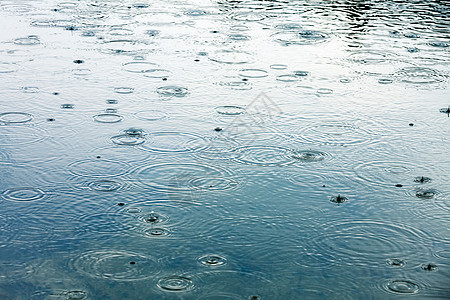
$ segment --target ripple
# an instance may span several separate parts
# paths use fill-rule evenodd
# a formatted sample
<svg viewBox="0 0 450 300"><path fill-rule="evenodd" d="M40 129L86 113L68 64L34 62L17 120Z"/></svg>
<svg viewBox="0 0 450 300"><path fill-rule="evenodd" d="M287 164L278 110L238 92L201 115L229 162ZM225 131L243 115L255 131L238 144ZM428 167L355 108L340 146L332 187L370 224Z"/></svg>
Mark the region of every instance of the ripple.
<svg viewBox="0 0 450 300"><path fill-rule="evenodd" d="M94 121L101 123L117 123L122 121L123 120L123 116L113 113L102 113L94 116L93 117Z"/></svg>
<svg viewBox="0 0 450 300"><path fill-rule="evenodd" d="M406 262L405 260L398 258L391 258L393 259L388 259L386 260L386 264L388 264L390 266L397 267L401 267L405 266Z"/></svg>
<svg viewBox="0 0 450 300"><path fill-rule="evenodd" d="M248 164L264 166L287 165L295 163L294 154L292 150L286 148L271 146L246 146L235 149L237 156L236 160L243 163Z"/></svg>
<svg viewBox="0 0 450 300"><path fill-rule="evenodd" d="M439 82L443 81L442 75L438 71L431 68L421 67L407 67L402 69L395 74L402 82L414 84L430 84Z"/></svg>
<svg viewBox="0 0 450 300"><path fill-rule="evenodd" d="M393 80L388 78L380 78L378 81L378 83L383 84L389 84L393 83Z"/></svg>
<svg viewBox="0 0 450 300"><path fill-rule="evenodd" d="M170 276L164 277L158 280L157 286L161 289L165 291L172 292L185 292L194 289L195 286L193 281L189 278L184 276L180 276L172 275L174 276Z"/></svg>
<svg viewBox="0 0 450 300"><path fill-rule="evenodd" d="M372 141L373 137L369 131L351 124L331 123L327 124L323 124L306 126L300 130L300 134L299 138L307 142L320 144L321 145L328 145L343 146L363 144Z"/></svg>
<svg viewBox="0 0 450 300"><path fill-rule="evenodd" d="M445 48L449 47L449 44L445 42L437 41L432 41L427 44L433 47L441 48Z"/></svg>
<svg viewBox="0 0 450 300"><path fill-rule="evenodd" d="M227 37L229 37L229 39L239 41L243 41L252 39L250 37L250 36L244 34L240 34L236 33L237 34L231 34Z"/></svg>
<svg viewBox="0 0 450 300"><path fill-rule="evenodd" d="M125 71L135 73L142 73L149 72L149 70L151 70L155 68L155 66L159 66L157 64L149 62L144 62L141 61L137 62L128 62L123 64L122 67Z"/></svg>
<svg viewBox="0 0 450 300"><path fill-rule="evenodd" d="M232 116L244 114L246 111L244 107L231 105L227 105L223 106L219 106L215 108L216 112L222 115L230 115Z"/></svg>
<svg viewBox="0 0 450 300"><path fill-rule="evenodd" d="M45 193L41 190L36 188L28 187L18 187L16 188L8 189L3 192L2 195L4 199L12 201L34 201L39 200L45 197Z"/></svg>
<svg viewBox="0 0 450 300"><path fill-rule="evenodd" d="M184 14L190 16L203 16L208 14L208 12L204 10L198 9L191 9L186 11L185 10Z"/></svg>
<svg viewBox="0 0 450 300"><path fill-rule="evenodd" d="M68 169L71 173L79 176L98 177L112 177L122 175L127 173L129 167L126 163L118 161L105 160L101 159L88 159L86 160L77 161L68 165Z"/></svg>
<svg viewBox="0 0 450 300"><path fill-rule="evenodd" d="M380 257L391 257L408 256L411 260L415 257L420 257L427 253L427 246L423 244L429 238L426 234L414 228L401 224L396 224L381 222L360 220L343 222L332 224L324 229L321 234L311 238L308 242L307 249L320 257L327 258L324 262L331 264L336 263L371 268L378 263ZM304 262L300 259L298 263L303 266ZM317 267L323 267L323 264L318 264Z"/></svg>
<svg viewBox="0 0 450 300"><path fill-rule="evenodd" d="M168 96L183 97L187 95L188 93L188 89L184 87L178 86L172 85L174 86L165 86L157 88L156 92L161 95L164 96Z"/></svg>
<svg viewBox="0 0 450 300"><path fill-rule="evenodd" d="M14 63L4 62L0 62L0 73L12 73L18 71L18 69L21 67L18 64Z"/></svg>
<svg viewBox="0 0 450 300"><path fill-rule="evenodd" d="M156 110L146 110L142 111L139 111L134 114L134 116L138 119L145 121L155 121L164 119L168 118L168 116L165 112Z"/></svg>
<svg viewBox="0 0 450 300"><path fill-rule="evenodd" d="M303 30L299 32L299 35L301 42L305 43L305 44L322 42L323 41L328 39L329 38L328 34L320 31L312 30Z"/></svg>
<svg viewBox="0 0 450 300"><path fill-rule="evenodd" d="M131 252L119 251L89 251L74 258L70 263L71 267L76 271L95 278L101 278L118 281L124 281L126 282L146 279L154 276L159 273L159 266L152 258L144 255Z"/></svg>
<svg viewBox="0 0 450 300"><path fill-rule="evenodd" d="M38 36L34 35L29 35L29 36L21 38L18 38L14 40L14 44L21 45L35 45L40 44L40 40L39 40Z"/></svg>
<svg viewBox="0 0 450 300"><path fill-rule="evenodd" d="M399 183L406 187L409 183L413 184L411 179L414 173L430 171L426 166L419 165L415 165L405 161L377 161L361 164L355 167L357 177L355 178L371 185L392 186Z"/></svg>
<svg viewBox="0 0 450 300"><path fill-rule="evenodd" d="M438 193L438 191L434 189L418 189L415 191L415 195L417 198L426 199L431 199L435 197Z"/></svg>
<svg viewBox="0 0 450 300"><path fill-rule="evenodd" d="M144 231L145 235L149 237L154 237L158 238L170 236L171 234L170 230L160 227L153 227L155 228L151 228Z"/></svg>
<svg viewBox="0 0 450 300"><path fill-rule="evenodd" d="M239 73L240 76L247 78L263 78L268 76L268 72L264 70L260 69L242 69Z"/></svg>
<svg viewBox="0 0 450 300"><path fill-rule="evenodd" d="M122 134L120 135L118 135L111 137L111 141L115 144L120 145L124 145L133 146L142 144L147 140L142 136L138 135Z"/></svg>
<svg viewBox="0 0 450 300"><path fill-rule="evenodd" d="M171 75L171 71L170 71L166 69L149 69L145 72L144 76L146 77L153 78L167 78Z"/></svg>
<svg viewBox="0 0 450 300"><path fill-rule="evenodd" d="M88 294L86 291L80 290L46 290L42 291L38 291L32 294L31 297L33 299L55 299L76 300L81 300L88 299Z"/></svg>
<svg viewBox="0 0 450 300"><path fill-rule="evenodd" d="M0 134L2 138L0 140L0 146L11 146L22 145L40 142L47 138L48 134L47 132L43 130L36 127L20 125L12 125L8 126L0 126Z"/></svg>
<svg viewBox="0 0 450 300"><path fill-rule="evenodd" d="M249 12L244 12L246 13L239 13L232 16L231 18L238 21L253 22L261 21L268 17L265 14Z"/></svg>
<svg viewBox="0 0 450 300"><path fill-rule="evenodd" d="M209 254L198 258L198 261L200 264L212 267L221 266L225 265L227 263L227 259L224 257L219 255L213 254Z"/></svg>
<svg viewBox="0 0 450 300"><path fill-rule="evenodd" d="M283 64L274 64L270 65L270 68L276 70L283 70L287 69L288 66Z"/></svg>
<svg viewBox="0 0 450 300"><path fill-rule="evenodd" d="M6 112L0 114L0 123L11 124L21 123L25 123L29 122L33 119L33 115L28 113L20 112Z"/></svg>
<svg viewBox="0 0 450 300"><path fill-rule="evenodd" d="M220 63L231 64L241 64L248 63L252 61L253 61L253 54L247 52L231 50L219 50L221 51L217 51L211 55L209 57L210 60Z"/></svg>
<svg viewBox="0 0 450 300"><path fill-rule="evenodd" d="M138 180L141 185L165 191L191 191L194 189L211 186L215 189L226 189L235 188L235 184L234 174L227 170L219 167L205 164L181 163L177 164L166 163L148 166L142 166L135 170L132 175ZM216 185L219 181L220 185Z"/></svg>
<svg viewBox="0 0 450 300"><path fill-rule="evenodd" d="M148 135L148 142L140 146L142 149L147 150L161 152L185 152L198 151L206 147L207 143L206 139L200 136L193 134L189 133L175 132L153 132Z"/></svg>
<svg viewBox="0 0 450 300"><path fill-rule="evenodd" d="M115 89L114 87L114 92L118 93L119 94L130 94L134 92L134 88L128 87L116 87Z"/></svg>
<svg viewBox="0 0 450 300"><path fill-rule="evenodd" d="M284 74L276 77L277 82L278 81L287 82L294 82L299 80L299 77L295 75L289 74Z"/></svg>
<svg viewBox="0 0 450 300"><path fill-rule="evenodd" d="M407 280L391 280L385 284L385 287L388 291L401 294L414 294L419 292L419 286L415 283L411 281Z"/></svg>
<svg viewBox="0 0 450 300"><path fill-rule="evenodd" d="M93 190L94 191L107 192L111 192L116 191L122 188L123 187L123 183L118 181L102 179L103 180L97 180L89 183L88 185L89 189Z"/></svg>

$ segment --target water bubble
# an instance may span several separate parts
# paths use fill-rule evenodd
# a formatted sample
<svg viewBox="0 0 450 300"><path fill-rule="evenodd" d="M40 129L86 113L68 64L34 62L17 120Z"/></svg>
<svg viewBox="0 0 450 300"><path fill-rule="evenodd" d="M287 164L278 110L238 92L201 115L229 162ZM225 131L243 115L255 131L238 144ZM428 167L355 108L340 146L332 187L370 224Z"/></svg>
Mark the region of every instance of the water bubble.
<svg viewBox="0 0 450 300"><path fill-rule="evenodd" d="M438 269L437 265L436 265L432 263L427 263L429 264L422 264L421 267L423 270L428 271L436 271Z"/></svg>
<svg viewBox="0 0 450 300"><path fill-rule="evenodd" d="M93 116L94 121L101 123L115 123L119 122L123 120L123 116L122 116L118 114L110 113L104 113L100 114Z"/></svg>
<svg viewBox="0 0 450 300"><path fill-rule="evenodd" d="M104 112L110 114L114 114L118 112L118 110L114 108L108 108L104 110Z"/></svg>
<svg viewBox="0 0 450 300"><path fill-rule="evenodd" d="M388 265L396 267L403 267L406 263L403 259L397 258L393 258L391 259L387 259L386 262Z"/></svg>
<svg viewBox="0 0 450 300"><path fill-rule="evenodd" d="M63 109L72 109L76 106L73 104L61 104L60 108L61 107Z"/></svg>
<svg viewBox="0 0 450 300"><path fill-rule="evenodd" d="M110 180L102 179L104 180L99 180L91 182L88 186L90 190L105 192L110 192L118 190L123 187L123 183L114 180Z"/></svg>
<svg viewBox="0 0 450 300"><path fill-rule="evenodd" d="M313 150L296 150L298 151L293 151L292 157L295 159L301 160L307 162L321 161L327 158L328 154L324 152Z"/></svg>
<svg viewBox="0 0 450 300"><path fill-rule="evenodd" d="M118 88L114 88L114 90L116 93L123 94L130 94L134 92L134 88L128 87L116 87Z"/></svg>
<svg viewBox="0 0 450 300"><path fill-rule="evenodd" d="M178 86L165 86L157 88L156 92L161 95L164 96L168 96L183 97L187 95L188 93L188 89L184 87Z"/></svg>
<svg viewBox="0 0 450 300"><path fill-rule="evenodd" d="M231 115L231 116L244 114L246 110L245 109L244 107L231 105L227 105L223 106L219 106L215 108L216 112L222 115Z"/></svg>
<svg viewBox="0 0 450 300"><path fill-rule="evenodd" d="M40 40L39 40L38 36L34 35L29 35L29 36L22 38L18 38L14 40L14 43L18 45L35 45L40 44Z"/></svg>
<svg viewBox="0 0 450 300"><path fill-rule="evenodd" d="M239 73L240 76L248 78L263 78L268 76L268 72L264 70L260 69L242 69Z"/></svg>
<svg viewBox="0 0 450 300"><path fill-rule="evenodd" d="M414 178L414 182L421 183L428 183L432 181L432 179L428 177L420 176Z"/></svg>
<svg viewBox="0 0 450 300"><path fill-rule="evenodd" d="M210 255L206 255L198 258L198 262L201 264L208 266L222 266L226 264L227 263L227 259L224 257L219 255L211 254Z"/></svg>
<svg viewBox="0 0 450 300"><path fill-rule="evenodd" d="M437 194L438 192L436 190L432 189L417 189L415 193L416 197L425 199L429 199L434 198Z"/></svg>
<svg viewBox="0 0 450 300"><path fill-rule="evenodd" d="M77 64L81 64L85 62L84 61L79 59L72 61Z"/></svg>
<svg viewBox="0 0 450 300"><path fill-rule="evenodd" d="M330 201L336 203L340 204L348 201L348 198L340 195L336 195L338 196L332 196L330 199Z"/></svg>
<svg viewBox="0 0 450 300"><path fill-rule="evenodd" d="M118 104L119 101L114 99L109 99L105 101L107 102L105 103L110 104Z"/></svg>
<svg viewBox="0 0 450 300"><path fill-rule="evenodd" d="M169 218L166 216L152 211L152 212L149 213L144 215L139 216L139 220L145 223L153 223L151 224L158 223L165 223L167 222Z"/></svg>
<svg viewBox="0 0 450 300"><path fill-rule="evenodd" d="M157 285L160 289L171 292L183 292L191 290L194 288L194 284L192 280L190 278L183 276L170 276L159 279Z"/></svg>
<svg viewBox="0 0 450 300"><path fill-rule="evenodd" d="M413 294L418 292L419 290L419 286L415 283L411 281L407 280L392 280L387 283L387 288L391 291L396 293L405 294Z"/></svg>
<svg viewBox="0 0 450 300"><path fill-rule="evenodd" d="M3 192L2 195L4 199L14 201L33 201L41 199L45 197L45 193L41 190L36 188L28 187L18 187L16 188L8 189Z"/></svg>
<svg viewBox="0 0 450 300"><path fill-rule="evenodd" d="M18 112L6 112L0 114L0 123L11 124L25 123L29 122L33 119L33 115L29 114L30 113Z"/></svg>
<svg viewBox="0 0 450 300"><path fill-rule="evenodd" d="M111 141L115 144L120 145L125 145L134 146L143 144L146 140L143 136L139 135L121 134L122 135L118 135L111 137Z"/></svg>
<svg viewBox="0 0 450 300"><path fill-rule="evenodd" d="M37 93L39 92L39 88L38 87L30 86L25 86L23 87L22 88L22 92L26 93L30 93L32 94Z"/></svg>

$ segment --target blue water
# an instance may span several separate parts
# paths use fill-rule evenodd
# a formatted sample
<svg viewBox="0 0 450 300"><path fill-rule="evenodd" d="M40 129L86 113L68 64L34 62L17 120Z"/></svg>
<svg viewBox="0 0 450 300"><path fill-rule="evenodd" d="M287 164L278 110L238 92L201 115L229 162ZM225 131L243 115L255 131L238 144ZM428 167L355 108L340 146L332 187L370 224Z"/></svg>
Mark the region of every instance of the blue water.
<svg viewBox="0 0 450 300"><path fill-rule="evenodd" d="M450 5L444 1L208 1L113 1L0 0L0 299L420 299L450 299L450 174L449 141Z"/></svg>

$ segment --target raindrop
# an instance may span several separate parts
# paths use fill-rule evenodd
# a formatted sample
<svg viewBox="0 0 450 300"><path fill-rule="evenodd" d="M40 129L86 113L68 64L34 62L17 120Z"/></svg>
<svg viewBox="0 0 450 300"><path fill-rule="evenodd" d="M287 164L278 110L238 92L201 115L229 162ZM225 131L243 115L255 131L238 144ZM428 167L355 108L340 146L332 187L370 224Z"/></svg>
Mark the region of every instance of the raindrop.
<svg viewBox="0 0 450 300"><path fill-rule="evenodd" d="M450 114L450 106L447 108L441 108L440 111L442 113Z"/></svg>
<svg viewBox="0 0 450 300"><path fill-rule="evenodd" d="M420 176L416 177L416 179L415 177L414 182L421 183L428 183L432 181L432 179L428 177Z"/></svg>
<svg viewBox="0 0 450 300"><path fill-rule="evenodd" d="M388 78L382 78L378 80L378 83L383 84L389 84L393 83L393 80Z"/></svg>
<svg viewBox="0 0 450 300"><path fill-rule="evenodd" d="M81 64L85 62L82 60L77 59L77 60L72 61L77 64Z"/></svg>
<svg viewBox="0 0 450 300"><path fill-rule="evenodd" d="M437 191L433 189L418 189L420 190L416 190L415 194L417 198L429 199L433 198L437 195Z"/></svg>
<svg viewBox="0 0 450 300"><path fill-rule="evenodd" d="M310 150L300 150L298 151L293 151L292 157L295 159L301 160L307 162L321 161L327 158L328 154L320 151Z"/></svg>
<svg viewBox="0 0 450 300"><path fill-rule="evenodd" d="M437 266L437 265L430 263L426 264L424 264L420 267L424 270L427 271L436 271L438 267Z"/></svg>
<svg viewBox="0 0 450 300"><path fill-rule="evenodd" d="M307 71L294 71L294 75L296 76L303 77L309 76L310 73Z"/></svg>
<svg viewBox="0 0 450 300"><path fill-rule="evenodd" d="M61 104L60 108L61 107L63 109L73 109L75 105L73 104Z"/></svg>
<svg viewBox="0 0 450 300"><path fill-rule="evenodd" d="M336 196L332 196L330 199L330 201L336 203L340 204L345 202L348 201L348 198L340 195L340 194Z"/></svg>
<svg viewBox="0 0 450 300"><path fill-rule="evenodd" d="M393 258L391 259L387 259L386 262L388 265L396 267L403 267L406 263L403 259L397 258Z"/></svg>
<svg viewBox="0 0 450 300"><path fill-rule="evenodd" d="M156 237L166 236L170 235L170 231L167 230L163 228L153 228L149 229L145 232L147 236Z"/></svg>

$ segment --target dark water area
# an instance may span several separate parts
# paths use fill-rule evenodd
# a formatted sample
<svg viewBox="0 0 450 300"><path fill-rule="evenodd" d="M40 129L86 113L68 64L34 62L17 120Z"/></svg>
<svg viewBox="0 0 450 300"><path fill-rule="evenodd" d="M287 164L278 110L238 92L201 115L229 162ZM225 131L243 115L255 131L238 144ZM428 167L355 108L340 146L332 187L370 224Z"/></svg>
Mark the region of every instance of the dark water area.
<svg viewBox="0 0 450 300"><path fill-rule="evenodd" d="M188 1L0 0L0 299L396 299L450 299L450 85L450 4L446 1Z"/></svg>

